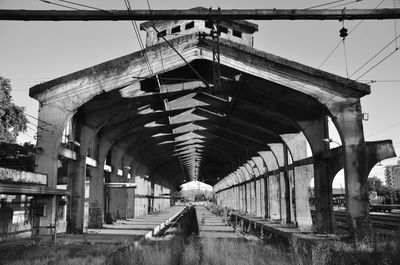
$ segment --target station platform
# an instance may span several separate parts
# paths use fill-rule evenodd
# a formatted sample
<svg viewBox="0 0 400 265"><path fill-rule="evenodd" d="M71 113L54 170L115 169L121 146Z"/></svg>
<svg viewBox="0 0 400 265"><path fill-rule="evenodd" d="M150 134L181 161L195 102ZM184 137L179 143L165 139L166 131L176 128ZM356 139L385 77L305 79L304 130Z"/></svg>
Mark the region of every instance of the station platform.
<svg viewBox="0 0 400 265"><path fill-rule="evenodd" d="M56 236L56 240L57 244L117 244L135 241L155 235L166 225L178 216L187 206L181 205L168 208L161 212L126 220L120 220L112 224L104 224L102 229L86 229L84 234L61 234ZM9 240L0 242L0 249L6 249L18 246L24 246L32 244L45 243L50 243L54 240L52 236L41 236L37 238L22 238L14 240Z"/></svg>
<svg viewBox="0 0 400 265"><path fill-rule="evenodd" d="M87 234L90 235L106 235L131 236L143 236L147 237L155 235L165 224L171 221L183 211L187 207L179 205L168 208L163 211L159 213L138 217L132 218L134 219L121 220L109 225L104 223L103 228L99 229L88 229Z"/></svg>

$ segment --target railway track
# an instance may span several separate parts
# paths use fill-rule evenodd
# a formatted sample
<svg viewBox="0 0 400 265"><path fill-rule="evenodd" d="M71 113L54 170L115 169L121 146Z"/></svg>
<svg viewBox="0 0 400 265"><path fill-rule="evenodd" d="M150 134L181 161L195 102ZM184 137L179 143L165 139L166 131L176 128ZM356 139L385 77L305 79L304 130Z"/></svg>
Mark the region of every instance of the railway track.
<svg viewBox="0 0 400 265"><path fill-rule="evenodd" d="M400 238L400 214L384 213L371 213L370 216L371 223L378 235L387 237L387 236L391 237L395 237ZM348 230L347 216L345 211L334 211L335 217L338 228ZM315 215L315 211L312 211L313 220Z"/></svg>

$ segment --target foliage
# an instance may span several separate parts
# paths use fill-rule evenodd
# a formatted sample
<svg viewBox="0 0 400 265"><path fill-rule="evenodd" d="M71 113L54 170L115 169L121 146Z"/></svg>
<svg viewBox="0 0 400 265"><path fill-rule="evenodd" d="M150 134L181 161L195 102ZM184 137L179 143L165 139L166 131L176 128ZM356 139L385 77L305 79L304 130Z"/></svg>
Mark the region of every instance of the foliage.
<svg viewBox="0 0 400 265"><path fill-rule="evenodd" d="M377 195L383 198L383 202L386 203L391 203L391 200L390 189L388 186L383 184L381 180L375 176L370 177L372 178L368 178L368 187L369 191L376 191ZM394 204L400 204L400 189L397 189L393 191L396 193Z"/></svg>
<svg viewBox="0 0 400 265"><path fill-rule="evenodd" d="M11 87L10 80L0 76L0 142L5 142L14 143L19 133L26 131L27 127L26 125L27 119L24 113L24 108L16 105L12 102L11 91Z"/></svg>
<svg viewBox="0 0 400 265"><path fill-rule="evenodd" d="M91 265L96 265L105 264L108 255L117 249L117 245L110 244L104 245L105 244L83 245L57 245L55 246L46 244L42 245L41 243L35 243L27 247L23 246L19 246L8 249L0 249L0 264L25 265L55 264L60 265L86 264Z"/></svg>
<svg viewBox="0 0 400 265"><path fill-rule="evenodd" d="M24 145L15 144L3 142L0 142L0 166L13 169L17 169L27 171L34 171L34 162L35 158L36 150L35 146L29 143L24 143Z"/></svg>
<svg viewBox="0 0 400 265"><path fill-rule="evenodd" d="M383 186L383 184L381 180L377 177L375 176L371 176L373 177L368 178L368 187L369 191L376 191L378 193L382 190Z"/></svg>

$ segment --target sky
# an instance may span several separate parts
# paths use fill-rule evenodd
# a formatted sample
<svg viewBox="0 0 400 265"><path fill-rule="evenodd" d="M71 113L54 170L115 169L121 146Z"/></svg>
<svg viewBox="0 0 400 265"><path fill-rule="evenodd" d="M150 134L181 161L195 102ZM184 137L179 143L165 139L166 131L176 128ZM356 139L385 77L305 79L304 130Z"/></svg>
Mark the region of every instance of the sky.
<svg viewBox="0 0 400 265"><path fill-rule="evenodd" d="M251 21L259 25L259 30L255 35L255 48L338 75L351 78L371 85L371 94L361 99L363 113L369 113L369 120L364 122L365 140L370 141L392 139L397 154L400 154L400 51L396 52L396 42L392 41L400 34L400 20L344 21L344 26L351 32L345 41L345 46L341 45L328 57L341 40L339 32L343 25L338 21ZM26 107L27 114L37 118L38 102L29 97L29 88L35 85L139 50L139 45L129 21L87 22L48 22L0 21L0 75L11 80L13 101L18 105ZM187 9L199 6L226 9L303 9L330 2L338 2L318 8L366 8L371 9L400 7L400 0L364 0L360 1L308 0L249 0L245 1L227 0L214 1L204 0L148 0L152 9ZM66 9L61 7L44 3L38 0L0 0L0 9ZM104 9L125 9L124 0L77 0L73 2ZM35 142L36 119L29 117L28 131L18 137L19 142ZM148 9L146 0L130 1L133 9ZM372 57L374 58L364 67L353 75L355 71ZM392 159L382 164L396 164L398 159ZM332 138L339 142L338 134L332 133ZM390 56L375 67L374 66L386 56ZM390 45L375 57L390 41ZM400 47L400 38L397 38L397 47ZM50 0L55 3L66 4L56 0ZM382 169L376 168L378 173Z"/></svg>

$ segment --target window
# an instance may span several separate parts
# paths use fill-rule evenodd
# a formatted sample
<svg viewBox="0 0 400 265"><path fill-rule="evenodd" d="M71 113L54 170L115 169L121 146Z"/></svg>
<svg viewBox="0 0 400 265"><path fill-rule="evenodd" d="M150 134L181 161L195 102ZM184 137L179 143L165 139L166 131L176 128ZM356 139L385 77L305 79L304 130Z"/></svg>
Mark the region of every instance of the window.
<svg viewBox="0 0 400 265"><path fill-rule="evenodd" d="M205 27L211 29L212 29L212 23L209 22L211 21L205 21Z"/></svg>
<svg viewBox="0 0 400 265"><path fill-rule="evenodd" d="M179 26L175 26L177 27L172 28L171 32L172 34L177 33L181 31L181 27Z"/></svg>
<svg viewBox="0 0 400 265"><path fill-rule="evenodd" d="M162 30L164 31L160 31L157 35L158 38L166 36L166 30Z"/></svg>
<svg viewBox="0 0 400 265"><path fill-rule="evenodd" d="M241 31L233 30L232 35L236 37L241 38L242 36L242 32Z"/></svg>
<svg viewBox="0 0 400 265"><path fill-rule="evenodd" d="M190 22L185 25L185 30L192 28L194 28L194 21Z"/></svg>
<svg viewBox="0 0 400 265"><path fill-rule="evenodd" d="M223 33L227 34L228 32L228 28L223 26L220 26L219 29L220 32Z"/></svg>

